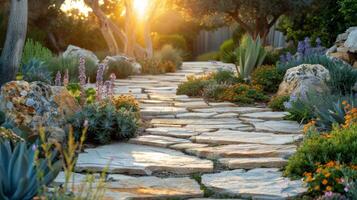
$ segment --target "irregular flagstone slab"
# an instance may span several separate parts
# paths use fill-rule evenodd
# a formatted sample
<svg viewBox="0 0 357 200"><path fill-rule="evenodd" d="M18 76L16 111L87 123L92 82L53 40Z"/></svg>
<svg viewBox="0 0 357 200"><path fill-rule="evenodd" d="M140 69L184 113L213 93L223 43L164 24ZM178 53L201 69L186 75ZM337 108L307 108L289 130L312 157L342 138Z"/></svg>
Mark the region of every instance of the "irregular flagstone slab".
<svg viewBox="0 0 357 200"><path fill-rule="evenodd" d="M160 107L154 106L156 107L145 107L139 112L144 115L149 115L153 116L158 115L169 115L171 114L184 113L188 111L184 108L170 107Z"/></svg>
<svg viewBox="0 0 357 200"><path fill-rule="evenodd" d="M261 158L227 158L219 159L218 162L222 165L230 169L245 169L264 168L280 168L284 167L287 163L287 160L283 158L275 157L265 157Z"/></svg>
<svg viewBox="0 0 357 200"><path fill-rule="evenodd" d="M302 133L303 127L298 123L294 121L266 121L264 122L251 122L258 132L259 131L266 131L279 133L296 134Z"/></svg>
<svg viewBox="0 0 357 200"><path fill-rule="evenodd" d="M225 145L210 147L191 148L186 150L186 152L197 156L211 159L226 158L247 158L270 157L282 157L286 158L296 152L296 145L274 145L252 144L237 144L235 145Z"/></svg>
<svg viewBox="0 0 357 200"><path fill-rule="evenodd" d="M178 107L193 108L208 108L209 106L206 102L202 101L195 101L191 102L176 102L175 101L174 106Z"/></svg>
<svg viewBox="0 0 357 200"><path fill-rule="evenodd" d="M189 112L191 113L187 113L177 114L176 117L180 119L195 119L206 118L210 118L218 114L216 113L199 113Z"/></svg>
<svg viewBox="0 0 357 200"><path fill-rule="evenodd" d="M175 101L178 102L184 103L187 102L202 102L203 101L202 98L176 98Z"/></svg>
<svg viewBox="0 0 357 200"><path fill-rule="evenodd" d="M292 198L304 193L308 190L302 186L304 185L301 180L292 181L287 178L282 177L282 173L278 169L274 168L268 168L266 169L260 168L248 171L242 170L225 171L217 174L206 174L202 176L202 182L205 186L219 194L224 195L241 196L244 198L249 198L263 200L276 200Z"/></svg>
<svg viewBox="0 0 357 200"><path fill-rule="evenodd" d="M229 102L209 102L209 105L213 107L233 107L237 106L236 104Z"/></svg>
<svg viewBox="0 0 357 200"><path fill-rule="evenodd" d="M200 129L191 129L179 127L158 127L154 128L149 128L145 130L147 132L153 135L158 135L175 137L182 138L188 138L192 136L197 135L203 132L210 132L215 130L213 129L206 129L208 128Z"/></svg>
<svg viewBox="0 0 357 200"><path fill-rule="evenodd" d="M290 144L302 138L302 135L294 134L282 135L270 133L256 132L232 131L234 130L221 130L214 132L204 133L200 135L191 137L191 140L198 143L219 144L242 144L246 143L261 144L275 145Z"/></svg>
<svg viewBox="0 0 357 200"><path fill-rule="evenodd" d="M253 122L265 122L265 120L253 118L249 118L241 117L239 119L243 121L244 122L250 123Z"/></svg>
<svg viewBox="0 0 357 200"><path fill-rule="evenodd" d="M84 174L76 173L72 173L69 180L69 183L81 183L87 181L88 176ZM56 186L57 184L59 185L64 184L66 181L65 174L62 170L57 176L53 182ZM100 178L100 174L97 174L93 176L97 177L95 178Z"/></svg>
<svg viewBox="0 0 357 200"><path fill-rule="evenodd" d="M269 111L272 109L266 108L248 107L213 107L215 108L199 109L193 109L194 112L209 112L226 113L235 113L242 114L256 112L260 112Z"/></svg>
<svg viewBox="0 0 357 200"><path fill-rule="evenodd" d="M80 153L78 159L75 169L78 172L88 171L93 172L101 172L104 170L109 173L122 173L142 175L150 175L153 173L167 172L177 174L190 174L200 172L213 172L213 165L212 161L200 159L196 157L186 155L181 152L169 149L124 143L115 143L117 144L106 145L91 149L86 149L86 153Z"/></svg>
<svg viewBox="0 0 357 200"><path fill-rule="evenodd" d="M208 145L208 144L192 143L183 143L179 144L171 145L170 148L177 150L183 151L187 149L198 148L207 147Z"/></svg>
<svg viewBox="0 0 357 200"><path fill-rule="evenodd" d="M240 123L242 122L238 119L153 119L152 121L151 119L151 124L165 124L186 125L216 125L229 124Z"/></svg>
<svg viewBox="0 0 357 200"><path fill-rule="evenodd" d="M160 115L160 118L170 119L174 119L177 117L174 115ZM153 116L147 115L143 116L142 115L142 119L150 120L158 117L156 116L158 115Z"/></svg>
<svg viewBox="0 0 357 200"><path fill-rule="evenodd" d="M185 143L191 142L189 140L171 137L154 135L142 135L144 136L139 136L135 138L130 139L129 142L129 143L136 144L153 146L158 147L167 147L174 144Z"/></svg>
<svg viewBox="0 0 357 200"><path fill-rule="evenodd" d="M239 124L240 123L236 124L201 124L195 125L197 124L192 124L185 126L185 128L196 129L208 128L225 129L233 129L248 128L252 128L248 125L244 124Z"/></svg>
<svg viewBox="0 0 357 200"><path fill-rule="evenodd" d="M203 197L203 193L200 189L200 185L195 181L187 177L181 178L160 178L152 176L144 177L133 177L121 175L109 175L109 179L113 180L113 182L106 183L106 192L105 197L108 199L120 200L139 199L182 199L199 197Z"/></svg>
<svg viewBox="0 0 357 200"><path fill-rule="evenodd" d="M214 118L238 118L239 114L235 113L222 113L224 114L219 114L212 117Z"/></svg>
<svg viewBox="0 0 357 200"><path fill-rule="evenodd" d="M251 118L267 120L281 120L286 116L288 115L288 112L257 112L253 113L250 113L241 115L241 117Z"/></svg>

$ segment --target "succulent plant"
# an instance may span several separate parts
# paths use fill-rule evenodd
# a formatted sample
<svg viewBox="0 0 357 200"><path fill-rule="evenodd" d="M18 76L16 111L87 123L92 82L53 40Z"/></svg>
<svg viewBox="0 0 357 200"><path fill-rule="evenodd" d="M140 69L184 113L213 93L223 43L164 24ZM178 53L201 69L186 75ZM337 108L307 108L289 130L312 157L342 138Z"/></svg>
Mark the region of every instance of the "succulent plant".
<svg viewBox="0 0 357 200"><path fill-rule="evenodd" d="M44 82L50 84L52 79L51 74L47 69L47 67L44 62L40 61L36 59L31 59L27 64L23 64L21 68L21 73L23 77L23 80L30 82L39 81Z"/></svg>
<svg viewBox="0 0 357 200"><path fill-rule="evenodd" d="M239 58L239 67L237 67L237 71L240 77L244 79L245 80L249 80L250 76L254 69L262 64L267 54L262 45L261 39L259 37L255 40L252 39L254 38L248 37L245 44L236 49L236 57Z"/></svg>
<svg viewBox="0 0 357 200"><path fill-rule="evenodd" d="M20 142L13 144L8 140L1 140L0 145L0 199L7 200L31 200L38 192L41 186L47 185L55 179L61 167L60 161L55 161L56 153L55 151L50 158L45 159L41 158L37 158L37 151L35 146L30 147L24 142ZM48 166L49 160L54 164ZM41 178L39 178L39 174L42 174Z"/></svg>

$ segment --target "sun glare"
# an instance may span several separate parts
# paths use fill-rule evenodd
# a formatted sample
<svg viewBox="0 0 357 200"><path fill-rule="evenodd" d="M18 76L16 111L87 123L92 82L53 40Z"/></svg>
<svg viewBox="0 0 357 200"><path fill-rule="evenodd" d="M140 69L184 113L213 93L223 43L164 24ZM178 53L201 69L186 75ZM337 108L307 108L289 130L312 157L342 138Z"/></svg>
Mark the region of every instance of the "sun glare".
<svg viewBox="0 0 357 200"><path fill-rule="evenodd" d="M80 13L84 15L84 16L88 16L88 13L92 10L87 6L85 5L83 1L77 1L69 0L65 0L64 4L61 6L61 10L65 12L68 12L72 10L78 10L79 12Z"/></svg>
<svg viewBox="0 0 357 200"><path fill-rule="evenodd" d="M134 8L136 13L139 18L143 18L145 15L146 14L149 3L150 0L134 0Z"/></svg>

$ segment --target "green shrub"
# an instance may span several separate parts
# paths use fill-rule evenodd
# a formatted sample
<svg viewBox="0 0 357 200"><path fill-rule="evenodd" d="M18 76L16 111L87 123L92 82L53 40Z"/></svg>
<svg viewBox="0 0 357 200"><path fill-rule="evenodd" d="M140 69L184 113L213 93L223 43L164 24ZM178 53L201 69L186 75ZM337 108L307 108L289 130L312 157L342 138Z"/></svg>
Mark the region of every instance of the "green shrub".
<svg viewBox="0 0 357 200"><path fill-rule="evenodd" d="M199 55L196 59L196 61L216 61L220 60L220 53L218 52L210 52L203 54Z"/></svg>
<svg viewBox="0 0 357 200"><path fill-rule="evenodd" d="M49 185L57 176L61 168L61 162L56 160L57 153L53 151L51 156L46 158L36 158L37 150L30 146L29 148L26 142L18 142L14 144L7 140L0 140L0 172L1 176L0 183L0 199L14 199L31 200L40 191L41 187ZM39 177L39 173L43 174Z"/></svg>
<svg viewBox="0 0 357 200"><path fill-rule="evenodd" d="M316 169L316 163L326 164L331 161L338 161L342 164L357 164L357 123L347 128L343 129L335 128L328 137L326 137L317 133L312 136L304 141L295 154L290 158L285 170L285 175L297 178L302 176L306 172L314 172Z"/></svg>
<svg viewBox="0 0 357 200"><path fill-rule="evenodd" d="M280 52L282 51L277 50L273 49L275 50L267 50L267 54L264 60L263 65L275 65L280 59Z"/></svg>
<svg viewBox="0 0 357 200"><path fill-rule="evenodd" d="M273 97L270 101L269 104L269 108L270 108L274 111L285 111L285 108L284 103L289 101L290 100L290 96L275 96L277 97Z"/></svg>
<svg viewBox="0 0 357 200"><path fill-rule="evenodd" d="M107 144L114 140L126 140L135 136L138 128L138 122L135 114L123 108L119 110L109 101L105 101L103 102L90 104L85 106L84 107L81 112L77 113L69 119L69 123L73 126L75 133L76 139L78 140L82 132L85 120L89 121L88 122L87 141L92 143L99 144Z"/></svg>
<svg viewBox="0 0 357 200"><path fill-rule="evenodd" d="M51 84L52 80L52 77L50 72L48 71L47 66L44 62L36 59L31 59L31 60L27 62L28 63L22 65L21 70L22 79L28 82L40 81L49 84Z"/></svg>
<svg viewBox="0 0 357 200"><path fill-rule="evenodd" d="M186 40L182 35L176 34L172 34L174 35L156 35L154 38L154 48L157 49L161 49L166 45L171 45L173 48L178 49L183 51L187 51L188 49Z"/></svg>
<svg viewBox="0 0 357 200"><path fill-rule="evenodd" d="M249 80L251 75L251 74L255 68L260 66L263 62L265 58L266 54L266 52L259 37L255 40L249 36L247 39L243 37L242 41L241 46L236 49L235 54L237 60L239 65L237 68L237 72L241 78L245 80Z"/></svg>
<svg viewBox="0 0 357 200"><path fill-rule="evenodd" d="M69 85L68 83L67 89L72 96L80 103L81 99L81 89L79 84L77 83L70 83ZM95 102L96 98L96 90L93 88L87 88L85 92L86 92L86 104L90 104Z"/></svg>
<svg viewBox="0 0 357 200"><path fill-rule="evenodd" d="M140 65L141 63L142 69L142 74L151 74L153 75L165 73L165 69L161 68L160 67L160 63L159 59L155 58L145 58L147 59L143 59L139 60Z"/></svg>
<svg viewBox="0 0 357 200"><path fill-rule="evenodd" d="M55 76L58 71L62 72L61 73L61 74L65 74L65 73L68 68L69 76L69 81L72 82L79 82L79 59L77 58L70 57L68 58L60 56L61 57L56 57L47 62L48 68L52 75ZM87 59L86 60L86 65L85 63L86 69L86 75L92 83L96 81L97 68L97 64L92 61L93 60Z"/></svg>
<svg viewBox="0 0 357 200"><path fill-rule="evenodd" d="M133 67L131 63L127 61L123 60L110 60L108 63L108 68L105 73L105 78L108 79L113 72L115 74L117 78L122 79L124 79L134 74Z"/></svg>
<svg viewBox="0 0 357 200"><path fill-rule="evenodd" d="M159 52L156 53L155 56L160 62L161 63L165 63L170 62L174 63L177 69L178 69L181 67L182 63L182 59L180 50L174 48L170 45L164 45Z"/></svg>
<svg viewBox="0 0 357 200"><path fill-rule="evenodd" d="M234 49L235 51L236 46L233 40L234 39L229 39L222 43L220 47L220 58L222 62L229 63L235 63L236 61L234 54Z"/></svg>
<svg viewBox="0 0 357 200"><path fill-rule="evenodd" d="M284 76L275 66L260 66L253 71L252 76L252 83L254 84L261 85L264 91L269 93L273 93L277 92L278 89L280 84L283 80Z"/></svg>
<svg viewBox="0 0 357 200"><path fill-rule="evenodd" d="M290 113L287 117L288 119L293 120L304 122L306 123L312 119L316 119L318 127L323 130L331 130L333 124L343 124L345 121L345 114L346 116L345 106L343 102L348 103L352 108L357 107L357 99L352 94L347 96L341 95L316 94L312 92L308 92L306 95L306 99L300 99L294 100L294 97L291 99L288 111Z"/></svg>
<svg viewBox="0 0 357 200"><path fill-rule="evenodd" d="M203 78L188 77L188 80L185 82L181 83L178 87L177 91L177 95L185 95L193 97L199 97L203 95L203 92L204 88L213 80L207 80Z"/></svg>
<svg viewBox="0 0 357 200"><path fill-rule="evenodd" d="M316 55L318 56L309 56L302 59L296 60L296 59L286 63L278 63L277 67L284 73L289 69L298 66L302 64L319 64L325 67L330 73L331 78L328 83L333 93L337 93L348 94L350 93L354 85L357 80L357 69L352 68L351 66L341 61L331 59L326 56L322 56Z"/></svg>
<svg viewBox="0 0 357 200"><path fill-rule="evenodd" d="M33 59L34 59L45 62L50 60L51 58L52 60L53 55L51 51L38 42L31 40L33 39L28 39L25 44L22 56L22 64L26 64Z"/></svg>
<svg viewBox="0 0 357 200"><path fill-rule="evenodd" d="M268 97L264 94L259 86L250 85L246 84L236 84L232 86L228 88L227 88L221 100L239 103L246 104L251 104L255 102L263 102L268 100Z"/></svg>
<svg viewBox="0 0 357 200"><path fill-rule="evenodd" d="M236 76L232 71L224 70L220 70L212 74L212 78L218 83L221 84L223 83L228 84L232 84L243 83L244 81Z"/></svg>
<svg viewBox="0 0 357 200"><path fill-rule="evenodd" d="M218 84L217 82L213 81L208 83L203 90L202 95L205 99L212 100L221 100L226 90L226 89L230 86L224 83Z"/></svg>

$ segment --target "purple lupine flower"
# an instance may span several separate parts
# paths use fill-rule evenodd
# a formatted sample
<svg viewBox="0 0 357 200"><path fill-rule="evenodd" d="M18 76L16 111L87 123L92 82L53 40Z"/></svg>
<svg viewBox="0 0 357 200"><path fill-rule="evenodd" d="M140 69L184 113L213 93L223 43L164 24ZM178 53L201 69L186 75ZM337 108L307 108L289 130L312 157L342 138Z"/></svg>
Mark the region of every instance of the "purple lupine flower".
<svg viewBox="0 0 357 200"><path fill-rule="evenodd" d="M282 54L281 56L280 54L280 62L282 63L286 63L287 61L286 56Z"/></svg>
<svg viewBox="0 0 357 200"><path fill-rule="evenodd" d="M329 191L328 191L326 192L325 193L325 197L332 197L333 196L333 192Z"/></svg>
<svg viewBox="0 0 357 200"><path fill-rule="evenodd" d="M289 52L286 54L286 58L287 62L291 61L293 58L292 54Z"/></svg>
<svg viewBox="0 0 357 200"><path fill-rule="evenodd" d="M104 85L105 93L105 97L108 98L111 96L110 93L110 83L111 85L110 81L105 81Z"/></svg>
<svg viewBox="0 0 357 200"><path fill-rule="evenodd" d="M99 64L97 72L96 80L97 94L97 101L100 101L102 99L103 87L103 77L105 68L105 64Z"/></svg>
<svg viewBox="0 0 357 200"><path fill-rule="evenodd" d="M80 83L81 97L81 101L80 99L81 105L84 105L86 100L85 88L86 82L86 75L85 70L86 72L85 65L85 60L82 56L79 60L79 79Z"/></svg>
<svg viewBox="0 0 357 200"><path fill-rule="evenodd" d="M61 76L61 72L59 70L56 75L55 82L55 86L61 86L61 78L62 80Z"/></svg>
<svg viewBox="0 0 357 200"><path fill-rule="evenodd" d="M66 69L63 80L63 85L66 86L68 85L69 81L69 74L68 69Z"/></svg>
<svg viewBox="0 0 357 200"><path fill-rule="evenodd" d="M292 107L292 103L288 101L287 101L283 103L285 109L291 109Z"/></svg>
<svg viewBox="0 0 357 200"><path fill-rule="evenodd" d="M113 72L110 76L110 91L109 95L111 96L114 95L114 90L115 84L116 76Z"/></svg>
<svg viewBox="0 0 357 200"><path fill-rule="evenodd" d="M36 151L38 147L36 146L38 145L34 144L31 146L32 151Z"/></svg>
<svg viewBox="0 0 357 200"><path fill-rule="evenodd" d="M316 46L317 48L321 48L322 47L322 43L320 38L318 36L316 39Z"/></svg>
<svg viewBox="0 0 357 200"><path fill-rule="evenodd" d="M304 43L305 49L304 53L305 57L306 55L310 55L312 53L313 49L311 47L311 41L309 37L307 37L304 39Z"/></svg>
<svg viewBox="0 0 357 200"><path fill-rule="evenodd" d="M305 50L305 46L304 42L300 41L299 40L298 45L297 52L302 55L304 55Z"/></svg>

